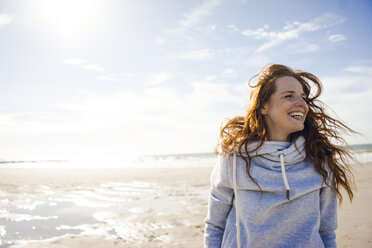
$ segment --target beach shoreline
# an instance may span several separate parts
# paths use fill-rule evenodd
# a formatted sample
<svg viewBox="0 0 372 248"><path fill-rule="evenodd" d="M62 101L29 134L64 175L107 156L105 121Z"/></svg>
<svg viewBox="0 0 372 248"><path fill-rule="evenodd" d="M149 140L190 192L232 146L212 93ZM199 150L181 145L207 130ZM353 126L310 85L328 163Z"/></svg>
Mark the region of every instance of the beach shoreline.
<svg viewBox="0 0 372 248"><path fill-rule="evenodd" d="M207 206L210 174L213 168L209 167L181 168L97 169L17 169L1 168L0 197L1 202L0 221L0 234L3 240L0 247L36 247L40 248L81 247L202 247L204 222ZM353 203L349 203L345 194L343 203L339 208L337 236L338 247L372 247L372 215L367 211L372 202L370 191L372 180L372 163L353 166L357 189ZM40 227L44 223L48 223L57 230L41 238L35 238L44 230ZM26 238L25 234L17 234L16 230L22 223L25 229L29 224L31 237Z"/></svg>

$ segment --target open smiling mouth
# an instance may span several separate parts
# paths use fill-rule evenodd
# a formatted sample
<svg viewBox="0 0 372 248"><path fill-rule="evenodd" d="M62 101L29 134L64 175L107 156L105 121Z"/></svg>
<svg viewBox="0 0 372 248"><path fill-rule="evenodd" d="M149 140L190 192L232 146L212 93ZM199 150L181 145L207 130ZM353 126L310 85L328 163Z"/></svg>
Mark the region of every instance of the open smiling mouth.
<svg viewBox="0 0 372 248"><path fill-rule="evenodd" d="M304 117L304 114L301 112L292 112L288 114L288 115L294 119L299 121L303 121Z"/></svg>

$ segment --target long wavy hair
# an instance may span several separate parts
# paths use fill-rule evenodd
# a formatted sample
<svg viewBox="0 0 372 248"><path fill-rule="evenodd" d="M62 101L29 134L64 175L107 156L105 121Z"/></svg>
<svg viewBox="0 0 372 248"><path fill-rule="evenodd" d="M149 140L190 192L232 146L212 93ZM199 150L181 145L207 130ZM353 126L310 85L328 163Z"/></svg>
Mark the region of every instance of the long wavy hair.
<svg viewBox="0 0 372 248"><path fill-rule="evenodd" d="M350 159L354 159L349 149L345 146L346 142L341 136L342 133L356 133L339 120L332 117L324 110L326 106L317 98L321 95L322 89L322 85L318 78L310 73L298 70L294 70L286 66L278 64L272 64L262 68L254 77L249 80L249 86L253 88L250 97L250 101L245 116L237 116L227 121L222 127L220 133L220 139L216 150L217 154L227 154L229 157L233 151L237 151L246 163L246 171L250 179L261 189L255 178L250 174L251 158L248 153L248 144L252 141L258 141L259 145L255 150L259 149L268 137L267 127L262 114L261 110L276 90L275 82L278 78L286 76L292 77L298 80L301 84L306 95L306 100L309 110L305 120L303 130L289 135L289 141L293 141L298 137L302 135L306 140L305 149L307 157L313 162L315 169L323 178L323 182L334 189L341 204L342 201L341 188L345 189L351 202L353 198L354 179L349 166ZM328 174L325 167L327 165L331 173ZM254 78L257 82L252 86ZM330 179L331 185L328 184L327 179Z"/></svg>

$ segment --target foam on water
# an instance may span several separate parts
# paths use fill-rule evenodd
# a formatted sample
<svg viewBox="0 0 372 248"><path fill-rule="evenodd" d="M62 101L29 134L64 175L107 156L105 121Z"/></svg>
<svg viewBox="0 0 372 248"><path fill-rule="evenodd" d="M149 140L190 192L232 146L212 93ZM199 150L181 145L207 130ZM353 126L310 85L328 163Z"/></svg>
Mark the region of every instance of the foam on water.
<svg viewBox="0 0 372 248"><path fill-rule="evenodd" d="M0 219L2 219L8 221L13 221L18 222L22 221L41 220L56 219L59 217L55 216L45 216L33 215L23 214L11 213L4 209L0 209Z"/></svg>
<svg viewBox="0 0 372 248"><path fill-rule="evenodd" d="M6 235L6 230L5 226L0 226L0 236L3 237Z"/></svg>
<svg viewBox="0 0 372 248"><path fill-rule="evenodd" d="M363 163L372 162L372 152L357 152L359 153L355 153L355 156L358 162Z"/></svg>
<svg viewBox="0 0 372 248"><path fill-rule="evenodd" d="M154 155L134 156L130 156L111 158L102 158L96 157L65 160L38 160L29 161L25 160L19 161L0 161L0 168L33 168L56 169L85 169L108 168L181 168L188 167L186 168L197 167L211 167L215 165L216 157L213 153L204 153L200 154L190 154L168 155Z"/></svg>
<svg viewBox="0 0 372 248"><path fill-rule="evenodd" d="M92 235L99 236L105 239L123 239L129 242L154 241L162 243L171 242L170 231L174 228L188 225L187 221L178 220L176 216L193 211L196 207L205 206L207 197L207 190L188 186L166 187L157 184L138 181L128 183L113 182L101 184L97 186L80 186L69 188L54 188L50 186L42 185L34 187L23 187L23 193L0 192L0 232L2 243L0 247L5 247L12 244L18 244L32 242L49 242L52 238L56 239L66 237L66 235Z"/></svg>

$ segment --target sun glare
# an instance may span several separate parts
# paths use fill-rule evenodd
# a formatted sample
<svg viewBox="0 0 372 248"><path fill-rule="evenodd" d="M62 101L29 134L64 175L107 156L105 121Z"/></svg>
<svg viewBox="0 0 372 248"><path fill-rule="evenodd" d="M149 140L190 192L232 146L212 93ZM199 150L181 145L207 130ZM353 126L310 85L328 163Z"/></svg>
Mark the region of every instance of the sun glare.
<svg viewBox="0 0 372 248"><path fill-rule="evenodd" d="M94 31L95 27L98 23L101 7L103 1L91 0L39 0L37 6L40 16L42 17L50 32L56 33L59 37L65 40L72 40L79 39L81 36Z"/></svg>

